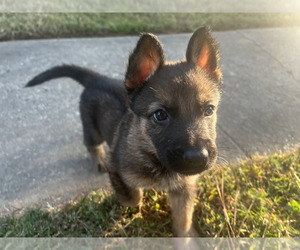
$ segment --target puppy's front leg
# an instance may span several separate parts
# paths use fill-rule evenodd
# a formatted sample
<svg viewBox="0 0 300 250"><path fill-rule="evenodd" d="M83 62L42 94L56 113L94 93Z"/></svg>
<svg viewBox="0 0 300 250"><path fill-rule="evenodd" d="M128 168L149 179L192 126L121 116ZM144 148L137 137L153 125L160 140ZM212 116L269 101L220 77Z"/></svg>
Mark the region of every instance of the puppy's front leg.
<svg viewBox="0 0 300 250"><path fill-rule="evenodd" d="M124 182L122 178L118 172L114 172L110 171L109 176L117 198L124 206L133 207L139 205L141 202L143 197L143 193L141 189L137 189L130 187L125 183Z"/></svg>
<svg viewBox="0 0 300 250"><path fill-rule="evenodd" d="M172 210L172 216L173 224L174 236L181 237L197 237L198 235L192 224L192 220L194 208L194 199L196 195L196 187L195 183L191 184L188 184L181 188L174 190L169 190L169 200Z"/></svg>

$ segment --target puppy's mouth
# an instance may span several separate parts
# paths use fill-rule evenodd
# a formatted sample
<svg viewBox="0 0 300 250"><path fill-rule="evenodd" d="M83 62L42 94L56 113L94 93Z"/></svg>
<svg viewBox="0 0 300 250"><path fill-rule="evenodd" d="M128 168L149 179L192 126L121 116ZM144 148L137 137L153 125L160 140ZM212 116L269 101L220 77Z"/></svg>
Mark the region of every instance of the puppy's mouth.
<svg viewBox="0 0 300 250"><path fill-rule="evenodd" d="M199 174L207 170L212 166L215 161L216 157L216 153L213 153L212 157L208 157L207 161L204 162L200 164L199 163L192 162L188 162L181 160L172 161L172 162L162 159L161 161L159 158L156 154L150 152L146 152L144 151L143 153L152 163L159 172L164 174L173 172L184 175L194 175Z"/></svg>
<svg viewBox="0 0 300 250"><path fill-rule="evenodd" d="M185 166L179 165L174 165L172 168L172 170L180 174L185 175L194 175L199 174L207 170L211 167L211 164L207 164L203 165L195 165L189 166L183 165Z"/></svg>

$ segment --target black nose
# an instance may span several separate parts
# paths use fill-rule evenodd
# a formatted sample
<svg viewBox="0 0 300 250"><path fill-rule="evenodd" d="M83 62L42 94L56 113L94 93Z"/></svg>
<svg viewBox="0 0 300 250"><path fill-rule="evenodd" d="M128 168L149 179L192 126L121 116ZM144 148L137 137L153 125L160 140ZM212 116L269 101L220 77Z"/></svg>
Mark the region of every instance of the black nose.
<svg viewBox="0 0 300 250"><path fill-rule="evenodd" d="M181 174L187 175L191 175L198 174L208 169L210 165L210 158L211 156L207 149L203 148L204 149L196 150L192 149L184 151L180 149L173 150L169 150L167 156L169 165L172 170Z"/></svg>
<svg viewBox="0 0 300 250"><path fill-rule="evenodd" d="M208 157L208 151L205 149L200 150L202 151L195 151L189 150L191 151L186 151L183 156L183 160L188 164L195 165L193 166L202 165L206 164Z"/></svg>

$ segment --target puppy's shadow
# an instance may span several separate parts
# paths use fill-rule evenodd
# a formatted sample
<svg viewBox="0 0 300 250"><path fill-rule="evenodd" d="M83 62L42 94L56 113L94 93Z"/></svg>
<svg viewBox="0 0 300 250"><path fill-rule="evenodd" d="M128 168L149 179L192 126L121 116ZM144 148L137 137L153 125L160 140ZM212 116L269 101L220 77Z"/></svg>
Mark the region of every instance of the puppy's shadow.
<svg viewBox="0 0 300 250"><path fill-rule="evenodd" d="M90 156L88 155L74 155L74 157L72 158L66 159L62 159L56 162L50 163L49 166L51 168L59 168L61 172L65 172L63 173L70 176L83 176L98 175L102 175L106 172L104 170L100 171L99 172L98 168L92 160Z"/></svg>

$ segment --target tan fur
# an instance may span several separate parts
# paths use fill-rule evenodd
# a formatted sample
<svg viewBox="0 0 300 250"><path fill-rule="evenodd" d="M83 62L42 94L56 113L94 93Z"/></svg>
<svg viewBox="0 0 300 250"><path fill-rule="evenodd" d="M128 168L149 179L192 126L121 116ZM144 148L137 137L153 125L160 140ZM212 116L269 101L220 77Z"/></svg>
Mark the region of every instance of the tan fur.
<svg viewBox="0 0 300 250"><path fill-rule="evenodd" d="M105 158L106 160L106 155L105 151L103 147L103 144L100 145L95 147L88 147L88 150L91 156L93 161L96 166L100 167L100 166L105 168L106 170Z"/></svg>

